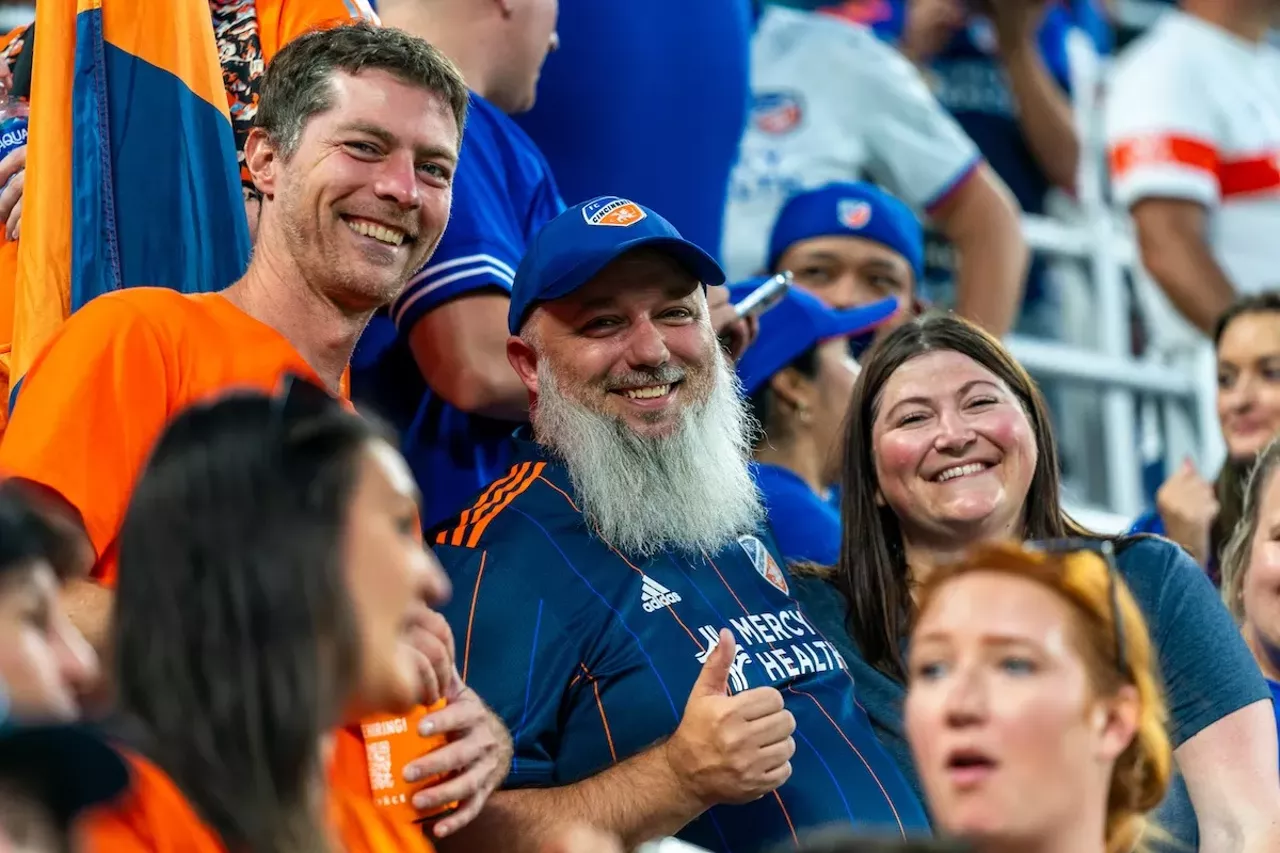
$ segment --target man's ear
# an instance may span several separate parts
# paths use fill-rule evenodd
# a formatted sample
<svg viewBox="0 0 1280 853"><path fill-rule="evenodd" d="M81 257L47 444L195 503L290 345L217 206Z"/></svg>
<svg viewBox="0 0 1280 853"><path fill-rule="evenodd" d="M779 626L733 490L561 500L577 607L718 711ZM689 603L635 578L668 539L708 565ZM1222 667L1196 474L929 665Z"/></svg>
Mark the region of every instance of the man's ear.
<svg viewBox="0 0 1280 853"><path fill-rule="evenodd" d="M538 355L533 346L522 337L514 335L508 338L507 345L508 360L522 382L532 395L536 396L539 390L537 365Z"/></svg>
<svg viewBox="0 0 1280 853"><path fill-rule="evenodd" d="M255 127L251 129L245 144L245 160L246 166L258 190L267 198L273 198L279 178L279 166L283 159L276 144L263 129Z"/></svg>

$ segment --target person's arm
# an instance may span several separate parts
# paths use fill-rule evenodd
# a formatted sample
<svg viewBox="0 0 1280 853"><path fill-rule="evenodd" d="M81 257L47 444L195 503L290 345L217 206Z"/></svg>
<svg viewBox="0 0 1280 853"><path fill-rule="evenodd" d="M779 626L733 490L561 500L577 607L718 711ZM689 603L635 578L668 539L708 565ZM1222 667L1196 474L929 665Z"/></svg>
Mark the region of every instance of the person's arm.
<svg viewBox="0 0 1280 853"><path fill-rule="evenodd" d="M1080 153L1071 104L1068 97L1051 74L1043 58L1037 36L1045 14L1045 3L1022 0L992 0L1001 60L1016 104L1015 115L1022 134L1032 155L1046 176L1053 184L1070 192L1074 189Z"/></svg>
<svg viewBox="0 0 1280 853"><path fill-rule="evenodd" d="M519 422L528 419L528 392L506 358L509 296L515 273L532 235L565 208L543 157L523 137L511 135L490 105L475 101L453 183L453 203L449 223L433 256L391 306L391 315L400 333L406 336L422 376L433 391L455 407L472 414Z"/></svg>
<svg viewBox="0 0 1280 853"><path fill-rule="evenodd" d="M461 850L534 852L572 824L587 822L621 839L629 850L651 839L672 835L717 803L747 803L777 788L790 777L795 723L776 688L763 687L728 696L728 679L737 644L729 630L723 630L692 688L680 723L671 738L623 760L588 779L564 786L502 791L495 795L474 823L456 836Z"/></svg>
<svg viewBox="0 0 1280 853"><path fill-rule="evenodd" d="M451 839L462 850L520 853L536 853L565 828L567 824L587 822L622 839L625 849L633 849L644 841L674 834L705 811L703 805L683 790L671 769L665 743L651 748L578 783L559 787L500 791L490 799L486 808L474 822Z"/></svg>
<svg viewBox="0 0 1280 853"><path fill-rule="evenodd" d="M956 285L956 313L976 323L996 336L1006 334L1012 327L1021 303L1029 252L1022 235L1018 205L1009 189L984 161L946 196L929 208L930 215L940 231L953 245L957 254Z"/></svg>
<svg viewBox="0 0 1280 853"><path fill-rule="evenodd" d="M420 372L434 392L459 409L488 417L517 421L527 420L529 403L528 392L506 358L508 295L497 290L466 295L433 309L414 324L409 334L409 344Z"/></svg>
<svg viewBox="0 0 1280 853"><path fill-rule="evenodd" d="M1005 185L983 161L973 143L934 98L909 60L868 33L851 29L839 54L846 75L862 96L846 119L852 133L862 135L871 155L870 171L908 204L927 212L958 251L957 312L999 336L1009 330L1019 307L1029 255L1021 232L1017 203Z"/></svg>
<svg viewBox="0 0 1280 853"><path fill-rule="evenodd" d="M729 631L723 631L695 678L682 684L670 673L666 682L677 695L687 690L688 699L667 740L631 755L617 754L613 763L590 778L562 785L563 757L583 748L563 726L563 719L581 707L603 716L612 685L606 680L596 689L573 677L579 671L607 671L616 650L599 640L595 626L612 613L596 610L595 597L563 555L562 547L542 528L506 511L485 521L484 537L474 547L439 544L452 537L440 534L435 550L454 584L454 597L441 609L459 637L460 675L513 731L514 755L505 791L494 794L471 823L439 840L443 850L503 853L533 852L555 832L582 821L622 837L627 845L676 831L715 803L748 802L778 787L789 777L795 724L777 689L759 688L728 696L728 678L737 645ZM615 729L611 743L625 737Z"/></svg>
<svg viewBox="0 0 1280 853"><path fill-rule="evenodd" d="M1260 700L1220 719L1194 735L1175 750L1175 758L1184 777L1199 827L1200 853L1265 853L1280 850L1280 776L1278 770L1276 721L1270 701Z"/></svg>
<svg viewBox="0 0 1280 853"><path fill-rule="evenodd" d="M1220 156L1216 135L1221 124L1202 88L1208 84L1192 61L1158 54L1142 54L1122 59L1112 77L1104 109L1113 193L1117 205L1131 212L1144 267L1186 319L1207 333L1235 296L1234 286L1214 257L1208 238L1208 218L1223 198L1218 176Z"/></svg>
<svg viewBox="0 0 1280 853"><path fill-rule="evenodd" d="M1217 320L1236 298L1235 288L1215 258L1206 238L1207 210L1197 201L1172 198L1145 198L1130 208L1143 265L1182 315L1203 332L1210 335Z"/></svg>

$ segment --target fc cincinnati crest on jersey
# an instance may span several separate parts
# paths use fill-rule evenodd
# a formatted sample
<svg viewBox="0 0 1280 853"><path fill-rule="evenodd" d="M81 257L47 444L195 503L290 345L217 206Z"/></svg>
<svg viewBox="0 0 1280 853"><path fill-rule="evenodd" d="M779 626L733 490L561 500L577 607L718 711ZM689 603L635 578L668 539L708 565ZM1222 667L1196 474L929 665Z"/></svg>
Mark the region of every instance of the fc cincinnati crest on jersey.
<svg viewBox="0 0 1280 853"><path fill-rule="evenodd" d="M790 132L799 126L803 117L803 111L799 95L788 92L771 92L757 95L754 100L751 113L751 122L756 128L765 133L779 135Z"/></svg>
<svg viewBox="0 0 1280 853"><path fill-rule="evenodd" d="M610 196L597 199L585 205L582 212L584 219L589 225L602 226L625 227L630 226L646 218L647 214L638 204L626 199Z"/></svg>
<svg viewBox="0 0 1280 853"><path fill-rule="evenodd" d="M854 199L841 199L837 205L837 215L840 222L846 227L852 230L859 230L866 226L872 217L872 208L868 202Z"/></svg>
<svg viewBox="0 0 1280 853"><path fill-rule="evenodd" d="M785 594L789 596L789 588L784 575L764 544L756 537L752 535L743 535L738 538L738 542L746 553L758 573L775 587Z"/></svg>

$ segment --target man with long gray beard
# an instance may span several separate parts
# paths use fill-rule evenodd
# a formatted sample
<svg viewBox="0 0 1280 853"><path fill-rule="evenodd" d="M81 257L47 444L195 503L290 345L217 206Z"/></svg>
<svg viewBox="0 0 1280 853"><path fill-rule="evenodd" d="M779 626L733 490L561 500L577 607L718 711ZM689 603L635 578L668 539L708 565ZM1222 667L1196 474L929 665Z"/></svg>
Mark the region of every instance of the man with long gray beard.
<svg viewBox="0 0 1280 853"><path fill-rule="evenodd" d="M522 434L519 461L458 518L437 531L433 543L456 588L446 615L462 643L461 674L509 725L515 741L515 758L505 786L458 840L482 851L534 850L565 823L586 822L618 835L629 850L647 839L673 834L708 849L750 853L790 839L807 828L841 822L895 835L928 832L924 810L872 733L842 658L800 611L772 545L748 468L754 428L708 318L706 287L724 284L722 269L655 212L624 198L601 197L567 210L538 233L516 272L510 303L508 357L531 395L531 429Z"/></svg>

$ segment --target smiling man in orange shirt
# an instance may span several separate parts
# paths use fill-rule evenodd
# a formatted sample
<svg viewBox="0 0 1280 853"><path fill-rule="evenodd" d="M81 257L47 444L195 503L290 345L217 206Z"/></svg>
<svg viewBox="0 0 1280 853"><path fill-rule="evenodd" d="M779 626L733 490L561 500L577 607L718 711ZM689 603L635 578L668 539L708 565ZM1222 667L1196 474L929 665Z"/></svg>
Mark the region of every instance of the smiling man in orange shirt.
<svg viewBox="0 0 1280 853"><path fill-rule="evenodd" d="M91 579L68 583L68 601L73 620L96 646L105 645L116 566L116 539L134 482L164 424L186 406L237 387L273 391L285 373L299 373L346 397L346 366L358 338L374 311L391 301L433 253L449 217L452 180L466 113L468 89L452 63L427 43L400 31L360 23L306 34L280 50L263 79L256 125L246 142L246 165L263 197L255 253L244 277L219 294L184 295L165 288L129 288L94 299L66 322L30 369L0 449L0 471L36 485L56 513L80 531ZM478 702L465 726L457 723L464 709L450 707L451 725L482 737L482 765L503 764L501 739L489 736L492 716ZM461 793L468 806L490 789L490 772L464 774L478 789ZM446 657L452 657L451 641L440 641Z"/></svg>

